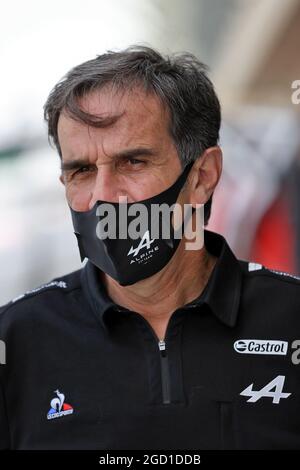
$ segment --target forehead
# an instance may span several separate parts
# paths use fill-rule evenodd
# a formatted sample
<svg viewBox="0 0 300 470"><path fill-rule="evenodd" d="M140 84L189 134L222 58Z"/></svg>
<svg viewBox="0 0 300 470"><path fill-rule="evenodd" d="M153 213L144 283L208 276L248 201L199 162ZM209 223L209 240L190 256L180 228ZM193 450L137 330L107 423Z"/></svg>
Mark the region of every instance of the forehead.
<svg viewBox="0 0 300 470"><path fill-rule="evenodd" d="M147 93L144 91L137 88L124 92L107 89L91 93L80 99L79 104L80 108L93 115L100 116L106 118L117 118L112 123L102 128L96 128L75 120L62 111L58 124L58 135L60 144L63 152L71 146L75 146L77 150L88 141L98 143L105 141L109 148L111 145L125 147L134 144L153 144L162 140L171 139L168 131L169 119L169 113L163 105L158 97L153 93Z"/></svg>

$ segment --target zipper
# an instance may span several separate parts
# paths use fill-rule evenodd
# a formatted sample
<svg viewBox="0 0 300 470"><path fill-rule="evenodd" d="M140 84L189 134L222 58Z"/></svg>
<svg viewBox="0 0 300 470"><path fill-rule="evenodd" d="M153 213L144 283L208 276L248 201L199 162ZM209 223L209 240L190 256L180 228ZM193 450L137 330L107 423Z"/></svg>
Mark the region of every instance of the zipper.
<svg viewBox="0 0 300 470"><path fill-rule="evenodd" d="M170 383L169 372L168 357L167 353L166 344L164 340L159 340L158 345L160 353L161 365L161 375L162 389L163 403L168 405L171 401L170 392Z"/></svg>
<svg viewBox="0 0 300 470"><path fill-rule="evenodd" d="M146 319L140 314L136 312L134 314L138 315L151 331L156 341L158 340L158 346L160 354L161 372L161 382L162 388L163 404L170 404L171 402L170 383L169 368L167 351L166 346L166 342L163 340L159 340L154 330ZM167 326L166 333L167 334L169 323Z"/></svg>

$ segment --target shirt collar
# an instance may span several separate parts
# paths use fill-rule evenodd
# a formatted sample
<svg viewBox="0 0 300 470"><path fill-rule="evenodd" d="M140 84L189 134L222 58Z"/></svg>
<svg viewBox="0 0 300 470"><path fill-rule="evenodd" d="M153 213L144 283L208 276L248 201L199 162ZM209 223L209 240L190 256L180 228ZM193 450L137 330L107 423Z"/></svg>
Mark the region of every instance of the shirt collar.
<svg viewBox="0 0 300 470"><path fill-rule="evenodd" d="M223 323L230 327L235 326L237 319L239 308L241 294L243 274L242 269L238 260L233 253L224 237L219 234L206 230L204 231L204 242L206 247L209 252L218 258L205 288L199 297L188 305L195 305L206 304L214 315Z"/></svg>
<svg viewBox="0 0 300 470"><path fill-rule="evenodd" d="M240 301L242 282L242 271L239 262L231 250L224 237L219 234L205 230L204 237L205 246L209 252L218 258L205 288L201 295L193 301L182 308L188 308L204 304L208 306L210 310L221 322L232 328L236 323ZM100 271L89 260L81 271L81 281L83 290L92 309L103 325L107 329L107 321L108 311L111 315L116 311L130 312L129 310L114 303L107 293L105 288L100 279Z"/></svg>

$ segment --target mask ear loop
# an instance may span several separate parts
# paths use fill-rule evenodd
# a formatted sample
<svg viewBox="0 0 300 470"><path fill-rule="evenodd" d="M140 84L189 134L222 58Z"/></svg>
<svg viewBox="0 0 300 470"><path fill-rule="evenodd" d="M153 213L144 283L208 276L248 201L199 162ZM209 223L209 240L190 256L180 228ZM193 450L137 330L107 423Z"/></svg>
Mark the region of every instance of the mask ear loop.
<svg viewBox="0 0 300 470"><path fill-rule="evenodd" d="M86 257L84 249L82 245L81 237L79 233L75 232L73 233L75 234L77 241L79 250L81 261L82 263L85 258Z"/></svg>
<svg viewBox="0 0 300 470"><path fill-rule="evenodd" d="M192 214L186 214L183 210L183 218L181 210L181 222L178 228L174 229L174 225L172 221L174 214L174 209L176 206L177 200L183 188L186 183L188 175L194 163L193 161L185 166L181 174L178 179L177 183L180 183L183 179L182 186L179 190L176 201L173 205L174 206L170 214L169 224L170 228L170 239L164 239L165 243L172 249L179 244L182 238L184 233L184 229L187 217L191 217L195 209L192 206Z"/></svg>

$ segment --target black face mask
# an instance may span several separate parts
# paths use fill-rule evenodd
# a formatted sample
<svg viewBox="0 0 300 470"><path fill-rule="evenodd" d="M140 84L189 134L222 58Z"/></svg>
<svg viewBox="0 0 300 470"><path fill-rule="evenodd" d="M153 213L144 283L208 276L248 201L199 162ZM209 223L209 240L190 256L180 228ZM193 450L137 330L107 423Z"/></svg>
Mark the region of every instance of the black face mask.
<svg viewBox="0 0 300 470"><path fill-rule="evenodd" d="M127 227L136 216L129 215L130 207L134 204L143 204L147 209L148 215L148 228L141 237L134 239L129 237L125 239L119 238L111 238L101 239L97 234L97 225L104 216L97 215L100 205L109 204L114 207L116 215L115 225L112 230L119 234L119 214L121 203L112 203L105 201L97 201L91 210L83 212L74 211L70 206L74 230L78 243L81 259L88 258L94 265L117 281L122 286L130 285L155 274L165 267L175 253L180 241L176 234L172 224L170 224L170 236L166 238L162 236L162 230L159 230L159 238L151 239L151 231L150 216L152 204L167 204L170 208L175 204L193 163L189 163L175 183L166 190L151 198L131 203L126 203L127 221ZM168 215L172 215L171 209Z"/></svg>

